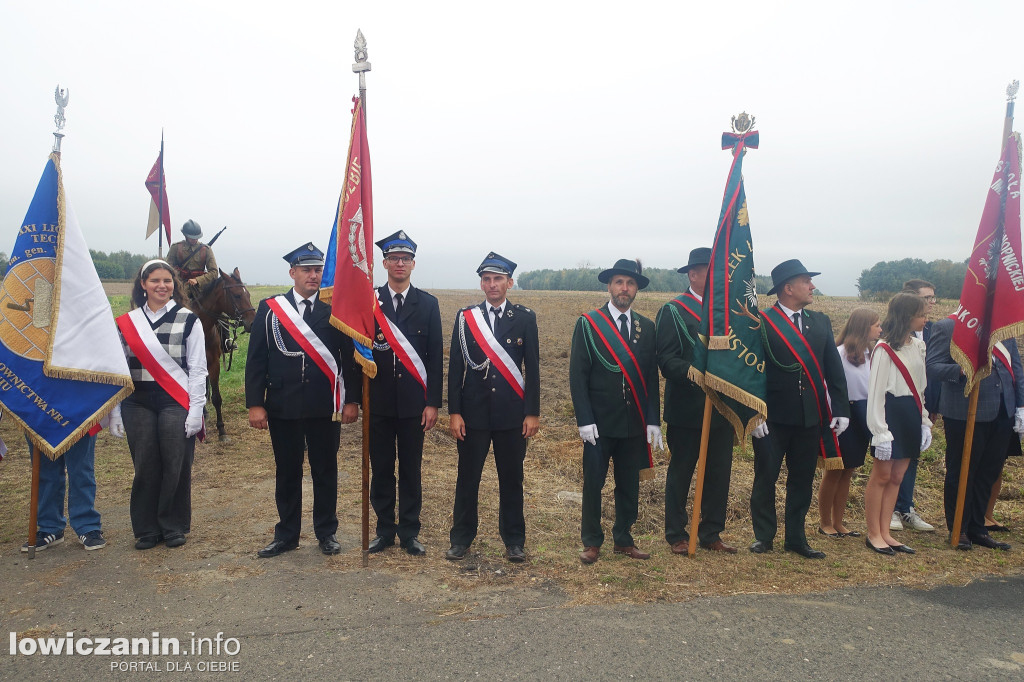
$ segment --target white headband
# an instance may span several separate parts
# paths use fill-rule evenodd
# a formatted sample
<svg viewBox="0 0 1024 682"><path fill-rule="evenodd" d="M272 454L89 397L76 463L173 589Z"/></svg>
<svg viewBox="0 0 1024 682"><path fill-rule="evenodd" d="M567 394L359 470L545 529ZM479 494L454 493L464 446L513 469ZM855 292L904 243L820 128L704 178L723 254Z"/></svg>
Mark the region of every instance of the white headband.
<svg viewBox="0 0 1024 682"><path fill-rule="evenodd" d="M154 264L161 264L165 266L171 271L171 266L167 262L162 259L152 259L144 264L140 270L140 277L148 267Z"/></svg>

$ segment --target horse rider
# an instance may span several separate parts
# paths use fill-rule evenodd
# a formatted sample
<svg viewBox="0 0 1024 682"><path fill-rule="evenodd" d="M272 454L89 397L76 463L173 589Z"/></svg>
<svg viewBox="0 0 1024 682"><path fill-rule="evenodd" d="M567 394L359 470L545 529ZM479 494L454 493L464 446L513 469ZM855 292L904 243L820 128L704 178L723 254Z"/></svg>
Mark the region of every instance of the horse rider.
<svg viewBox="0 0 1024 682"><path fill-rule="evenodd" d="M200 292L218 277L219 270L211 247L200 242L203 234L200 225L190 218L182 227L182 233L186 239L170 245L166 259L177 271L182 282L196 288L192 294Z"/></svg>

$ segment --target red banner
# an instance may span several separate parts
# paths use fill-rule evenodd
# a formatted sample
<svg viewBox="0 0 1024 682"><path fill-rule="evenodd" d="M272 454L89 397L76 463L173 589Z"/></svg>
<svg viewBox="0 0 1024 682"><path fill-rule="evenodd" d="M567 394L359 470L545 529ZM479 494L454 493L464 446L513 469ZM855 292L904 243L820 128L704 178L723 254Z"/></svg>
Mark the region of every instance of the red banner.
<svg viewBox="0 0 1024 682"><path fill-rule="evenodd" d="M974 385L991 374L991 349L999 341L1024 334L1024 273L1021 250L1020 207L1020 166L1019 135L1015 133L1008 138L989 189L979 229L969 261L958 308L951 316L955 322L951 345L951 354L961 367L967 378L965 396L970 393Z"/></svg>
<svg viewBox="0 0 1024 682"><path fill-rule="evenodd" d="M171 230L165 177L163 171L163 153L162 149L146 180L146 186L152 198L149 222L147 229L147 238L158 229L160 222L164 225L168 246L171 242Z"/></svg>
<svg viewBox="0 0 1024 682"><path fill-rule="evenodd" d="M373 310L375 295L373 287L373 232L371 170L364 112L359 98L353 98L355 103L344 185L341 194L335 229L337 239L331 323L363 346L370 347L375 333ZM369 376L375 375L375 364L357 350L355 357Z"/></svg>

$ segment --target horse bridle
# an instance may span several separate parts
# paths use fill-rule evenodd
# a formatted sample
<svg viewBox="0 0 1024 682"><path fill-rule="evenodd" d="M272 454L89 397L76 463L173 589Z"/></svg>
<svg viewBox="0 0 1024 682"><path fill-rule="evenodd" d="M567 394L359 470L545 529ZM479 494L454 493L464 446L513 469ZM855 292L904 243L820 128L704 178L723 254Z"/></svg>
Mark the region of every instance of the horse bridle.
<svg viewBox="0 0 1024 682"><path fill-rule="evenodd" d="M247 312L255 312L256 308L249 303L248 307L243 309L239 307L235 297L230 295L230 289L239 288L245 289L244 283L235 283L223 277L217 278L224 280L223 288L229 293L228 297L233 308L233 314L220 313L216 321L222 337L230 342L230 349L225 354L228 359L222 361L226 366L225 371L230 371L232 365L234 349L238 347L236 342L239 332L239 328L243 327L242 318ZM210 313L196 296L194 303L205 313Z"/></svg>

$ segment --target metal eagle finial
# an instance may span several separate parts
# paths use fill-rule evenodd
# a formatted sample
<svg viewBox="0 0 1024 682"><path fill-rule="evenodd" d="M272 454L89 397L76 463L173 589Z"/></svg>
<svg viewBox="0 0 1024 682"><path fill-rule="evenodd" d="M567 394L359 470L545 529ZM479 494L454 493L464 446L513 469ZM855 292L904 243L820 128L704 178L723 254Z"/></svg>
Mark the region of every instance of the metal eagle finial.
<svg viewBox="0 0 1024 682"><path fill-rule="evenodd" d="M353 65L353 72L360 73L371 70L371 65L368 61L367 43L360 29L357 29L357 34L354 43L354 53L355 63Z"/></svg>
<svg viewBox="0 0 1024 682"><path fill-rule="evenodd" d="M56 128L53 134L56 138L54 143L53 152L60 154L61 139L65 136L61 131L64 129L66 120L64 112L69 100L69 89L63 89L57 84L54 95L57 106L57 111L54 117Z"/></svg>

